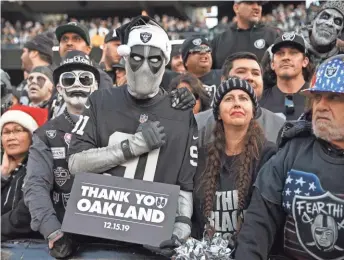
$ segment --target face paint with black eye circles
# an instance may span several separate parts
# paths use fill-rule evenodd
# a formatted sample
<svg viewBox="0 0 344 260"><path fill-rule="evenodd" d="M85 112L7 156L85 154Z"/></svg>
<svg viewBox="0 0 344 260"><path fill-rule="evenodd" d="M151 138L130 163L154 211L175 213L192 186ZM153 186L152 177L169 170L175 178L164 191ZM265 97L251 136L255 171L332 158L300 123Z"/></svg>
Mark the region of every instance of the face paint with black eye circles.
<svg viewBox="0 0 344 260"><path fill-rule="evenodd" d="M129 62L131 69L135 72L142 66L145 61L147 62L150 69L153 74L155 74L159 71L163 64L164 55L161 49L151 46L143 46L139 45L137 46L133 46L131 52L129 60Z"/></svg>

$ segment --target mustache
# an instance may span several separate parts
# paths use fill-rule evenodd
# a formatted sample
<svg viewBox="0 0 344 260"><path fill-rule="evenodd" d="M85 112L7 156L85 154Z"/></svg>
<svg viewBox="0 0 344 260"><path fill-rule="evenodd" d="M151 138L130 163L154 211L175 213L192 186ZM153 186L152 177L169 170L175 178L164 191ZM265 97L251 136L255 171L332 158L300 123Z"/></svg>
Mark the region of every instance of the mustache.
<svg viewBox="0 0 344 260"><path fill-rule="evenodd" d="M66 96L71 97L87 97L91 94L91 90L87 91L79 89L74 89L76 90L66 91L65 90Z"/></svg>

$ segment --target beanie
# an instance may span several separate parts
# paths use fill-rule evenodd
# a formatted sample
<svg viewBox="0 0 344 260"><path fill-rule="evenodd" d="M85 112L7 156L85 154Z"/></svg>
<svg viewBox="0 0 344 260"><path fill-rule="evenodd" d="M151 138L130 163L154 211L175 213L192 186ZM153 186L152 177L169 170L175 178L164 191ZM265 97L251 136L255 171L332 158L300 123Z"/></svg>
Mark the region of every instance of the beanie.
<svg viewBox="0 0 344 260"><path fill-rule="evenodd" d="M33 69L30 73L30 74L33 73L40 73L45 75L52 83L54 82L53 79L53 71L50 67L44 66L40 66L33 68Z"/></svg>
<svg viewBox="0 0 344 260"><path fill-rule="evenodd" d="M30 50L35 50L50 57L52 61L53 57L53 51L52 49L54 45L54 36L52 33L48 32L46 33L39 34L32 39L24 44L24 48L26 48Z"/></svg>
<svg viewBox="0 0 344 260"><path fill-rule="evenodd" d="M171 48L171 44L167 34L165 30L153 19L147 16L139 16L134 18L131 22L127 23L116 29L117 33L121 40L122 45L119 46L117 50L118 54L123 57L129 56L131 51L131 47L136 45L151 46L161 49L166 59L166 65L170 59Z"/></svg>
<svg viewBox="0 0 344 260"><path fill-rule="evenodd" d="M253 103L254 111L255 115L259 107L257 98L254 90L249 83L245 80L240 79L236 77L229 77L227 80L223 81L217 89L217 90L214 97L213 106L213 111L215 119L216 120L218 120L219 112L219 107L222 100L225 95L229 92L236 89L242 90L246 92L250 97Z"/></svg>
<svg viewBox="0 0 344 260"><path fill-rule="evenodd" d="M5 124L10 123L16 123L20 125L28 130L32 133L39 127L41 126L47 121L48 117L48 111L47 109L32 107L21 105L14 105L1 116L0 121L0 130L2 133L2 129Z"/></svg>

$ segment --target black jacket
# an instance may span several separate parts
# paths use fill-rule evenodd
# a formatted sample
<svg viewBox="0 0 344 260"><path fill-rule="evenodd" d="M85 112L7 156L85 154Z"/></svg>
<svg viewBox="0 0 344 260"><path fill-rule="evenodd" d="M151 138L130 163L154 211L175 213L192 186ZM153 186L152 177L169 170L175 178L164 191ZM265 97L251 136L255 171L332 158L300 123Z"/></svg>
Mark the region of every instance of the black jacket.
<svg viewBox="0 0 344 260"><path fill-rule="evenodd" d="M24 204L22 188L24 180L26 173L26 159L23 164L20 165L13 171L8 179L2 178L1 179L1 239L4 240L22 237L28 238L37 236L37 233L35 233L31 230L30 225L31 217L28 209Z"/></svg>
<svg viewBox="0 0 344 260"><path fill-rule="evenodd" d="M216 69L221 69L224 62L227 57L233 53L242 51L251 52L257 55L258 59L261 60L269 46L273 44L275 40L279 35L280 33L279 29L267 26L263 24L259 24L255 25L249 29L245 30L238 28L236 23L233 23L228 30L214 38L211 44L212 46L213 68Z"/></svg>

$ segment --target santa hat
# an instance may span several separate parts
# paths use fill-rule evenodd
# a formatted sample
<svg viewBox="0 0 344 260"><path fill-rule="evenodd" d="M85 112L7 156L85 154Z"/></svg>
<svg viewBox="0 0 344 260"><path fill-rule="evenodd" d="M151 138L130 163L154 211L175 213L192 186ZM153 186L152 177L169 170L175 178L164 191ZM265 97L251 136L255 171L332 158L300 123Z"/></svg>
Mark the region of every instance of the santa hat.
<svg viewBox="0 0 344 260"><path fill-rule="evenodd" d="M48 117L48 111L47 109L32 107L21 105L14 105L1 116L0 121L0 131L2 131L4 125L8 123L16 123L20 125L28 130L32 133L39 127L41 126L47 121Z"/></svg>
<svg viewBox="0 0 344 260"><path fill-rule="evenodd" d="M116 30L117 34L121 40L122 45L117 48L118 55L125 57L129 56L131 51L131 47L136 45L151 46L161 49L165 56L166 60L166 65L170 59L171 48L171 44L166 32L155 20L150 17L146 16L139 16L134 18L131 22L123 25Z"/></svg>

